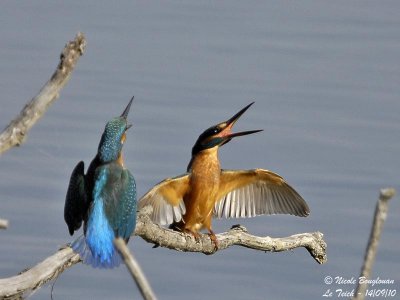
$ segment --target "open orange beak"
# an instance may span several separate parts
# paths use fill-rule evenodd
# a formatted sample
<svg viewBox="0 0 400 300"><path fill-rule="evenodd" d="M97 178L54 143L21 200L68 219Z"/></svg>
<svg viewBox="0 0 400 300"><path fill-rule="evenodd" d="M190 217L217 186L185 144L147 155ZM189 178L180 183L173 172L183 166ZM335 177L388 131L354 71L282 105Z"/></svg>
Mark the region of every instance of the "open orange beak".
<svg viewBox="0 0 400 300"><path fill-rule="evenodd" d="M264 130L255 130L245 131L233 133L232 130L233 127L236 122L244 113L250 106L254 104L254 102L253 102L248 105L242 109L232 117L224 123L226 127L216 136L226 139L225 143L224 144L231 140L234 137L247 135L259 132Z"/></svg>

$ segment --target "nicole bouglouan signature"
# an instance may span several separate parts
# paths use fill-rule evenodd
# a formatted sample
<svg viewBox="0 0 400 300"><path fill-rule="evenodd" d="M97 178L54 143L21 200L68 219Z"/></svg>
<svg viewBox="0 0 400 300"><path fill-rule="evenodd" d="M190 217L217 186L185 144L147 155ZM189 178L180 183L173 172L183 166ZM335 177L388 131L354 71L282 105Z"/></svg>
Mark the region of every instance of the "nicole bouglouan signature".
<svg viewBox="0 0 400 300"><path fill-rule="evenodd" d="M383 279L379 277L372 279L368 279L364 277L352 277L348 278L341 276L326 276L324 279L324 283L330 287L322 294L322 297L332 298L334 297L341 298L345 298L354 297L356 292L356 284L368 284L368 287L365 292L365 297L373 297L392 298L397 295L397 289L393 288L395 283L394 279Z"/></svg>

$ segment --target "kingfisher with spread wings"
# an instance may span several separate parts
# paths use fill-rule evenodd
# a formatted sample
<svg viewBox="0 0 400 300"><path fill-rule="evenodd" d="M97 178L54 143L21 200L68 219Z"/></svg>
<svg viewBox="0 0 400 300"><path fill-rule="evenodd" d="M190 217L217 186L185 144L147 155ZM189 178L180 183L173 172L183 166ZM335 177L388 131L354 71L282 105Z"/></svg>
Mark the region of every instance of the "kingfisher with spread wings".
<svg viewBox="0 0 400 300"><path fill-rule="evenodd" d="M212 228L212 217L220 218L224 217L228 218L251 217L259 215L288 214L303 217L309 216L310 211L306 202L281 176L268 170L261 169L245 170L229 170L221 169L218 154L219 147L224 145L236 137L256 133L263 130L255 130L232 133L232 127L240 117L254 102L252 102L228 120L211 127L206 130L200 135L192 149L192 156L185 174L163 180L147 192L138 203L139 209L148 205L153 207L150 219L161 225L169 225L173 228L192 235L198 240L200 230L205 229L209 232L210 238L218 248L218 242Z"/></svg>

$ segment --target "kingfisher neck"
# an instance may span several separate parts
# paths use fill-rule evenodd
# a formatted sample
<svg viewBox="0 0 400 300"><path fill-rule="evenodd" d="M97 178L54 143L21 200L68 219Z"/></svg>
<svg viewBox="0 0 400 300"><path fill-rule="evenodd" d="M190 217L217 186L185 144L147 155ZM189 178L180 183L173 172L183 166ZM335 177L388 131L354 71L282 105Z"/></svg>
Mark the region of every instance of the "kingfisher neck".
<svg viewBox="0 0 400 300"><path fill-rule="evenodd" d="M117 163L122 167L124 167L124 161L122 151L119 153L119 155L117 159Z"/></svg>
<svg viewBox="0 0 400 300"><path fill-rule="evenodd" d="M216 166L220 169L220 164L218 156L218 147L214 147L198 152L197 154L193 155L192 156L187 168L187 172L191 172L196 171L200 169L202 169L210 165Z"/></svg>

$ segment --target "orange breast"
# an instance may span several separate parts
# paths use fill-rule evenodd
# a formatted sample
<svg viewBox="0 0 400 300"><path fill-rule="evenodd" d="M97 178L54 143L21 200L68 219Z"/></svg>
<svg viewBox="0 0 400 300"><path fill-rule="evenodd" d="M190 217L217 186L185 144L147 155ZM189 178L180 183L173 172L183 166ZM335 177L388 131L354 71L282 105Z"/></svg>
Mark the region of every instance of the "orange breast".
<svg viewBox="0 0 400 300"><path fill-rule="evenodd" d="M186 213L183 218L185 223L184 227L192 232L196 232L205 227L209 229L211 221L212 210L216 201L217 196L219 189L221 171L217 155L217 149L210 149L200 153L193 159L190 177L190 186L189 193L184 198L186 209Z"/></svg>

